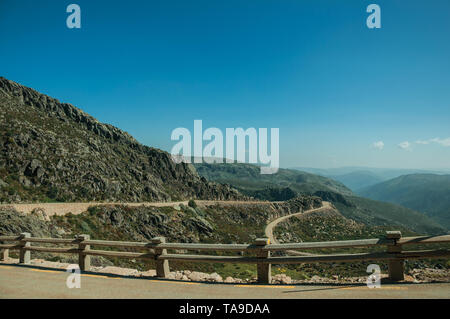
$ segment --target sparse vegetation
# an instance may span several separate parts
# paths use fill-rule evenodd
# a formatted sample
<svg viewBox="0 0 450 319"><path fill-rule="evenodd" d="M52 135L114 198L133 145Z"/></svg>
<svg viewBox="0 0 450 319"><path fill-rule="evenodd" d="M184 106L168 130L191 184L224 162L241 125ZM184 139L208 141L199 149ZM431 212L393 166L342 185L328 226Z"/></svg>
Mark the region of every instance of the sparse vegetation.
<svg viewBox="0 0 450 319"><path fill-rule="evenodd" d="M297 218L293 218L279 224L274 232L274 236L281 242L300 242L329 241L374 238L383 238L388 230L400 230L403 237L412 236L417 236L418 234L400 226L369 226L344 217L344 216L333 210L324 212L311 213ZM373 262L368 261L364 263L329 263L294 265L283 266L290 270L293 278L297 278L294 272L298 271L304 275L311 276L315 275L323 277L330 277L336 275L343 277L362 276L366 275L366 268L371 263L379 264L383 272L387 272L387 263ZM439 267L449 269L445 259L432 260L410 260L405 262L405 267L408 272L411 268ZM357 249L359 248L307 250L308 252L321 254L340 253L353 253L373 251L384 251L385 247ZM424 247L417 246L412 249L425 249L450 248L450 244L442 244L439 245Z"/></svg>

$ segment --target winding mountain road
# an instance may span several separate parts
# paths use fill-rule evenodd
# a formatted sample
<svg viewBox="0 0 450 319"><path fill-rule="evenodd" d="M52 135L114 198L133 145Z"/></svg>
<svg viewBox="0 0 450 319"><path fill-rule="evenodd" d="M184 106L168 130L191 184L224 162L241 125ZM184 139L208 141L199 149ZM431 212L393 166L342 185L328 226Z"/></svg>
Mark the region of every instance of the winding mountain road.
<svg viewBox="0 0 450 319"><path fill-rule="evenodd" d="M269 238L271 243L276 244L278 244L278 241L276 239L273 234L273 229L281 222L293 217L299 216L303 216L307 214L333 208L329 202L323 201L322 203L322 207L313 209L284 216L278 218L274 220L267 225L265 229L265 235ZM287 250L286 253L297 255L307 256L311 255L315 255L317 254L313 254L291 250Z"/></svg>
<svg viewBox="0 0 450 319"><path fill-rule="evenodd" d="M20 212L28 214L32 212L33 210L38 208L43 210L48 216L59 215L64 215L71 213L76 215L85 212L91 206L125 205L134 207L138 206L155 207L162 207L177 206L181 204L188 205L188 201L178 201L176 202L101 202L57 203L35 203L13 204L0 204L0 208L5 207L12 207ZM195 202L201 206L205 206L219 204L234 205L257 204L263 204L270 205L277 202L261 201L236 201L214 200L196 200Z"/></svg>

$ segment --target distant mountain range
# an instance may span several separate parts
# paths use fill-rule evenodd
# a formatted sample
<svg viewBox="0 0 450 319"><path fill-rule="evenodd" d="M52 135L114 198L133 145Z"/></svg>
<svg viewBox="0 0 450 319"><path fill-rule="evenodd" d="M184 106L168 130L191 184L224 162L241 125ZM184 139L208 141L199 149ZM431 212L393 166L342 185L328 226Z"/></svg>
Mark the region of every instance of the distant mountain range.
<svg viewBox="0 0 450 319"><path fill-rule="evenodd" d="M370 171L355 171L346 174L338 175L330 175L329 177L344 184L353 191L356 192L360 189L369 186L374 185L384 180L378 175Z"/></svg>
<svg viewBox="0 0 450 319"><path fill-rule="evenodd" d="M298 167L292 169L294 169L331 178L342 183L354 192L357 192L362 189L403 175L414 174L450 174L450 170L435 170L413 169L378 168L362 167L346 167L325 169Z"/></svg>
<svg viewBox="0 0 450 319"><path fill-rule="evenodd" d="M375 200L379 200L394 203L422 212L436 221L448 229L450 229L450 175L424 174L411 174L398 177L363 189L358 192L361 195Z"/></svg>

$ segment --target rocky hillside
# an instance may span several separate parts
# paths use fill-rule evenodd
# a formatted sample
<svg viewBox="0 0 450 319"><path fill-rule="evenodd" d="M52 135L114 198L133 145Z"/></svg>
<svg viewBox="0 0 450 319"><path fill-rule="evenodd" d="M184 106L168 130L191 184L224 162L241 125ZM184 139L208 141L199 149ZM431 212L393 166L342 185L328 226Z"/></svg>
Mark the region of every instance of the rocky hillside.
<svg viewBox="0 0 450 319"><path fill-rule="evenodd" d="M0 206L0 235L11 235L29 231L34 237L49 237L72 238L77 234L88 234L94 239L130 241L146 241L155 236L165 236L169 242L234 243L250 243L256 238L263 236L267 222L278 217L320 206L322 201L318 197L301 196L288 201L276 203L246 203L238 206L226 203L202 205L191 201L189 206L183 205L172 207L134 207L119 205L93 206L79 215L49 216L39 209L26 216L10 208ZM396 226L368 226L344 217L333 208L328 211L313 212L281 222L274 230L275 236L280 242L292 242L353 239L383 237L386 230L401 230L404 236L416 235L406 229ZM331 263L292 265L274 265L272 271L275 278L282 275L298 280L315 280L314 276L328 277L367 276L366 269L368 263ZM170 266L174 276L180 280L184 274L191 280L190 272L214 272L225 278L230 276L235 278L234 282L241 280L252 280L256 275L256 265L177 262L170 261ZM92 257L92 264L97 267L112 266L128 267L130 271L145 271L156 268L152 260L145 261L114 258ZM408 269L419 268L431 268L448 269L450 265L446 260L416 260L407 262ZM72 263L77 263L77 255L32 252L32 258ZM320 253L349 253L348 249L312 251ZM237 253L217 251L213 254L235 255ZM350 250L352 252L368 252L367 248ZM11 250L11 256L17 259L17 251ZM419 249L449 248L447 247L422 247ZM383 273L386 273L386 264L382 262ZM181 274L181 270L190 270Z"/></svg>
<svg viewBox="0 0 450 319"><path fill-rule="evenodd" d="M404 237L413 236L417 236L417 234L403 227L396 225L382 225L375 226L367 225L345 217L335 209L331 209L323 211L311 212L297 217L288 219L280 223L274 231L274 235L277 240L283 243L294 242L302 242L329 241L374 238L383 238L388 230L400 230ZM387 273L387 263L384 261L368 261L366 262L338 263L302 264L300 268L293 265L286 265L286 273L294 278L298 276L298 272L302 272L307 275L316 275L322 277L341 277L363 276L366 274L367 266L372 263L378 264L381 268L383 273ZM405 268L407 273L413 272L416 268L427 269L435 269L444 270L448 279L448 269L450 269L450 262L445 259L422 259L418 260L405 260ZM362 248L323 249L311 250L307 252L321 254L344 253L366 253L370 251L375 252L385 251L385 247L366 247ZM405 249L413 250L444 249L448 249L450 244L437 244L435 245L426 245L407 247Z"/></svg>
<svg viewBox="0 0 450 319"><path fill-rule="evenodd" d="M306 196L301 196L288 201L272 203L264 202L259 203L251 202L236 205L224 202L213 204L197 205L194 201L190 201L188 206L181 204L175 207L169 206L165 207L116 205L116 204L92 206L86 211L76 215L69 213L62 216L48 216L43 209L37 208L29 214L22 214L7 205L0 207L0 235L18 234L22 232L29 232L34 236L41 237L50 236L65 237L83 233L97 239L146 241L156 236L165 236L171 242L198 242L237 243L250 242L258 236L262 236L267 222L278 217L322 206L321 198Z"/></svg>
<svg viewBox="0 0 450 319"><path fill-rule="evenodd" d="M230 187L210 182L198 175L193 167L185 163L175 164L167 152L141 145L130 135L113 126L101 123L89 115L68 103L62 103L57 100L4 78L0 77L0 202L49 201L165 201L194 198L201 199L243 199L242 195Z"/></svg>
<svg viewBox="0 0 450 319"><path fill-rule="evenodd" d="M152 237L163 236L170 242L234 243L250 243L255 239L264 235L264 229L268 221L280 216L321 206L321 200L316 197L303 196L280 203L246 203L238 206L230 204L217 204L205 206L198 206L191 200L189 206L181 205L174 207L154 207L142 206L134 207L119 205L92 206L87 211L77 215L69 214L62 216L48 216L42 211L37 209L28 215L19 213L12 208L0 207L0 235L12 235L24 232L30 232L33 237L51 237L72 238L77 234L89 234L92 239L127 241L149 241ZM256 274L256 269L247 265L245 269L238 270L243 265L190 263L186 262L173 263L170 267L175 270L181 270L185 269L211 272L215 271L225 277L230 275L244 278L251 277ZM143 270L154 268L153 261L131 261L126 259L108 258L95 258L93 262L97 266L111 265L131 267ZM33 258L41 258L53 261L76 262L77 256L32 252Z"/></svg>

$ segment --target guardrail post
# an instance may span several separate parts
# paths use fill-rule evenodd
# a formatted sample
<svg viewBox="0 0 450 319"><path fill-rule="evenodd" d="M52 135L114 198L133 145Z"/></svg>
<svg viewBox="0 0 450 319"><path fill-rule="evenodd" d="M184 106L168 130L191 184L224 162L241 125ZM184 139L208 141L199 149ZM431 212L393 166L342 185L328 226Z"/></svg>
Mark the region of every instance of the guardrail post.
<svg viewBox="0 0 450 319"><path fill-rule="evenodd" d="M404 280L404 261L401 259L390 259L388 262L389 279L395 281ZM401 231L386 231L386 239L394 239L394 245L388 245L387 249L388 253L396 254L402 252L402 245L397 244L397 242L401 237Z"/></svg>
<svg viewBox="0 0 450 319"><path fill-rule="evenodd" d="M162 255L166 255L168 250L159 248L155 248L156 273L156 277L166 278L168 275L170 271L169 265L169 261L167 260L159 260L158 257ZM166 242L166 238L164 237L154 237L156 238L152 238L151 242L154 244L161 244Z"/></svg>
<svg viewBox="0 0 450 319"><path fill-rule="evenodd" d="M82 234L83 235L79 235L75 238L79 241L78 247L79 251L79 266L81 271L89 271L90 267L90 256L86 254L85 255L85 251L90 249L90 245L83 244L84 239L85 240L89 240L90 239L90 235Z"/></svg>
<svg viewBox="0 0 450 319"><path fill-rule="evenodd" d="M29 264L30 262L31 252L27 250L25 250L26 247L30 247L31 246L31 242L29 242L25 239L31 237L31 234L26 232L22 233L20 235L21 238L20 241L19 262L22 264Z"/></svg>
<svg viewBox="0 0 450 319"><path fill-rule="evenodd" d="M271 264L267 263L257 263L257 279L258 283L266 284L270 284L271 282ZM255 240L254 245L263 247L270 244L270 242L269 238L259 238ZM270 256L270 251L266 251L261 249L257 251L257 257L263 259L269 258Z"/></svg>
<svg viewBox="0 0 450 319"><path fill-rule="evenodd" d="M9 257L9 249L5 249L7 248L3 249L0 249L0 261L4 261L8 259ZM2 243L1 241L0 243Z"/></svg>

